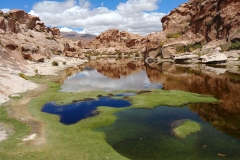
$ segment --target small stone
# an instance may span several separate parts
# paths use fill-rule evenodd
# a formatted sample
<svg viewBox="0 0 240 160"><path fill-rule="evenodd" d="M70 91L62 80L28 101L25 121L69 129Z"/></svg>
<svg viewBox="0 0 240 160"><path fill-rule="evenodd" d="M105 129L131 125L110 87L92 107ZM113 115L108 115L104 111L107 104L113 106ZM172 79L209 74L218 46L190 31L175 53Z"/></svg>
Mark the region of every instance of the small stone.
<svg viewBox="0 0 240 160"><path fill-rule="evenodd" d="M220 153L216 154L221 157L226 157L226 155Z"/></svg>
<svg viewBox="0 0 240 160"><path fill-rule="evenodd" d="M16 98L22 97L18 94L13 94L9 97Z"/></svg>

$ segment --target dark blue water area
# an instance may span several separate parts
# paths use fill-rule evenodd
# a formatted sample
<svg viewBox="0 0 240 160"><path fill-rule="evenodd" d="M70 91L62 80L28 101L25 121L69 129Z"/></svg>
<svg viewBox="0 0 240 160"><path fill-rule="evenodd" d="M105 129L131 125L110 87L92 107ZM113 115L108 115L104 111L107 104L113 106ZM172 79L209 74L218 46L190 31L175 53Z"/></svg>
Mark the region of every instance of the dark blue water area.
<svg viewBox="0 0 240 160"><path fill-rule="evenodd" d="M102 106L118 108L127 107L131 106L131 104L130 102L125 100L121 100L113 99L109 97L102 97L97 100L86 101L73 103L64 105L58 105L55 103L54 102L46 103L43 107L41 111L44 112L52 114L55 114L60 116L60 122L66 125L69 125L74 124L83 119L94 116L95 114L92 112L98 108L96 107Z"/></svg>

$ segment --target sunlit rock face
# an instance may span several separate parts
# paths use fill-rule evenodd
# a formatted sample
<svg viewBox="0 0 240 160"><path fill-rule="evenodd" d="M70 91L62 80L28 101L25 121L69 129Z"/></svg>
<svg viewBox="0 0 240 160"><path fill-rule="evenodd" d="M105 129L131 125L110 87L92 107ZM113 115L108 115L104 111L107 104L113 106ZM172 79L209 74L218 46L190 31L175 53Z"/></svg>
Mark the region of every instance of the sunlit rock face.
<svg viewBox="0 0 240 160"><path fill-rule="evenodd" d="M239 18L240 2L237 0L206 0L202 1L196 0L190 0L190 1L181 5L177 9L172 10L170 14L162 18L163 29L165 33L175 33L177 32L185 34L186 37L191 38L198 37L202 37L204 42L209 42L216 39L221 39L232 40L240 37L240 33L236 32L239 27L239 23L240 19Z"/></svg>
<svg viewBox="0 0 240 160"><path fill-rule="evenodd" d="M102 53L115 53L116 51L123 52L129 52L138 51L141 45L140 46L140 42L143 37L137 34L133 34L125 31L120 31L116 29L111 29L102 33L98 36L92 41L84 45L84 48L92 51L96 51Z"/></svg>

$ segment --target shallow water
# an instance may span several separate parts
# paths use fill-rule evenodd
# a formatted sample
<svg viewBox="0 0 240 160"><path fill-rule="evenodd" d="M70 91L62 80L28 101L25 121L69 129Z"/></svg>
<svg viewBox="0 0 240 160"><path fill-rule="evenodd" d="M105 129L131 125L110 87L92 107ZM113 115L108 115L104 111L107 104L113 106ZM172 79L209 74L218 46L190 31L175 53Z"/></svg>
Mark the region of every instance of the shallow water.
<svg viewBox="0 0 240 160"><path fill-rule="evenodd" d="M143 90L149 88L155 88L170 90L179 90L196 93L213 95L221 101L218 105L210 104L192 104L181 108L162 106L152 109L129 109L116 113L117 121L111 125L96 130L106 133L106 141L119 153L131 159L172 159L231 159L235 160L240 159L240 103L239 95L240 91L240 75L235 73L228 72L225 68L221 68L212 66L186 65L178 65L167 63L143 67L132 63L121 67L114 67L113 65L101 64L92 64L89 70L89 66L78 74L74 74L66 79L62 86L62 91L72 92L90 90L103 90L108 91L130 89ZM170 126L172 122L183 119L190 119L199 123L202 131L191 134L184 139L180 139L170 134L171 129ZM124 93L133 96L131 93Z"/></svg>
<svg viewBox="0 0 240 160"><path fill-rule="evenodd" d="M122 111L115 114L118 118L116 122L109 126L96 129L105 133L107 138L107 142L119 153L131 159L145 160L164 159L171 159L171 160L184 158L185 159L222 159L221 155L226 155L225 159L238 159L240 156L240 141L224 133L217 130L211 125L200 118L197 113L192 112L187 106L182 108L169 107L165 106L161 106L153 109L131 109ZM199 123L202 131L188 135L185 139L178 138L171 134L171 123L182 119L189 119Z"/></svg>
<svg viewBox="0 0 240 160"><path fill-rule="evenodd" d="M109 91L124 90L134 90L151 89L156 88L161 89L163 84L159 83L153 83L149 80L147 75L146 72L142 71L126 76L122 76L118 78L114 79L103 75L96 70L95 69L89 70L89 68L88 68L86 69L85 69L81 72L71 76L67 78L64 82L61 87L61 91L66 92L73 92L90 91L94 91L98 90L105 91L111 92Z"/></svg>
<svg viewBox="0 0 240 160"><path fill-rule="evenodd" d="M47 113L59 115L60 117L60 122L64 124L68 125L76 123L81 120L95 115L97 115L93 113L95 109L99 106L103 106L112 107L118 108L127 107L131 105L131 103L125 100L118 100L107 97L103 97L96 100L87 101L81 102L77 102L65 105L58 105L53 102L48 103L43 106L42 111Z"/></svg>

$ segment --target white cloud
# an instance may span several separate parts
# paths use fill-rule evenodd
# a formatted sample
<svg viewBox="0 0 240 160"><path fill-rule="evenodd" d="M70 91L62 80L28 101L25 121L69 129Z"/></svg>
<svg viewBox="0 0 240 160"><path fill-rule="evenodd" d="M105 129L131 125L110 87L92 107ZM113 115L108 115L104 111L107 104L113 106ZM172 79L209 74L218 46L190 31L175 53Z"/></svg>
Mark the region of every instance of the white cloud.
<svg viewBox="0 0 240 160"><path fill-rule="evenodd" d="M89 8L91 5L91 3L87 0L79 0L80 7L85 8Z"/></svg>
<svg viewBox="0 0 240 160"><path fill-rule="evenodd" d="M73 32L73 30L69 28L65 27L60 28L60 31L63 32Z"/></svg>
<svg viewBox="0 0 240 160"><path fill-rule="evenodd" d="M9 12L11 10L7 8L2 8L4 9L0 9L1 10L5 13Z"/></svg>
<svg viewBox="0 0 240 160"><path fill-rule="evenodd" d="M162 28L160 20L165 14L161 13L154 12L158 7L159 0L129 0L125 3L121 3L118 5L116 10L111 10L105 7L91 8L91 3L87 0L79 0L78 2L75 0L67 0L63 2L49 1L43 1L35 4L30 12L32 14L40 17L40 18L46 25L51 26L62 26L66 27L62 30L72 28L72 30L79 28L83 28L82 33L89 33L97 35L104 31L108 29L114 28L131 32L136 33L143 35L153 32L160 31Z"/></svg>

